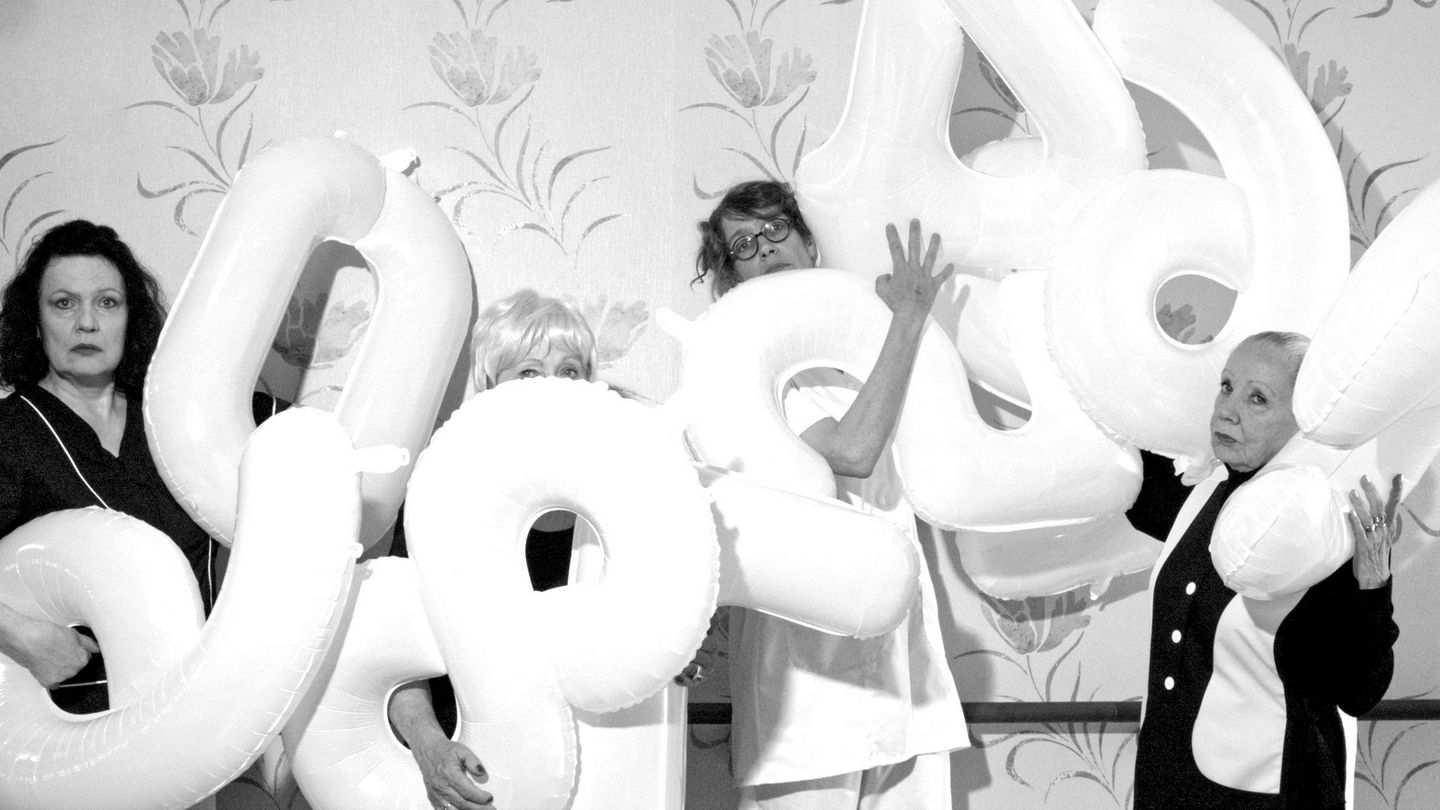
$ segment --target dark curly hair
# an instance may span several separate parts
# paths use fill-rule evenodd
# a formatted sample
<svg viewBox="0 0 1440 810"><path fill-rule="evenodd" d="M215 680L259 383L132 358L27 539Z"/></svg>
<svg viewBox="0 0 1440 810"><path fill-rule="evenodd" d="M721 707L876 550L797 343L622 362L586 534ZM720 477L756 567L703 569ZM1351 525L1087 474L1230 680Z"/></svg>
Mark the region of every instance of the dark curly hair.
<svg viewBox="0 0 1440 810"><path fill-rule="evenodd" d="M696 258L696 275L691 281L692 286L701 282L712 272L711 289L712 298L717 299L735 287L741 280L736 272L721 230L722 218L751 218L762 219L782 215L788 219L807 244L813 241L812 234L801 213L792 189L788 184L766 180L744 182L731 187L722 198L708 219L697 224L701 234L701 245Z"/></svg>
<svg viewBox="0 0 1440 810"><path fill-rule="evenodd" d="M83 220L74 220L53 227L36 241L23 259L15 276L6 288L0 313L0 384L7 388L36 383L49 372L49 362L45 354L39 328L39 294L41 280L45 270L54 259L70 256L93 256L105 259L115 266L123 279L128 316L122 357L115 373L115 385L130 397L139 394L165 318L164 302L159 284L112 228Z"/></svg>

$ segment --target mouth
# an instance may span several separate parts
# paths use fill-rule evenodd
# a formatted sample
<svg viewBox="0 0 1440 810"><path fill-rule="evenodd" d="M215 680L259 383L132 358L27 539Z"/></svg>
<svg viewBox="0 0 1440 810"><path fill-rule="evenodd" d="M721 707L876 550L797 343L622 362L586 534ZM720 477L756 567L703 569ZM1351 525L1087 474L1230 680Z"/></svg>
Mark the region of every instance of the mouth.
<svg viewBox="0 0 1440 810"><path fill-rule="evenodd" d="M92 344L78 344L70 350L75 353L88 355L100 353L103 351L100 347Z"/></svg>
<svg viewBox="0 0 1440 810"><path fill-rule="evenodd" d="M1238 439L1219 432L1212 432L1212 442L1216 444L1227 446L1232 446L1238 443Z"/></svg>
<svg viewBox="0 0 1440 810"><path fill-rule="evenodd" d="M792 264L787 262L779 262L769 266L764 271L765 275L794 268Z"/></svg>

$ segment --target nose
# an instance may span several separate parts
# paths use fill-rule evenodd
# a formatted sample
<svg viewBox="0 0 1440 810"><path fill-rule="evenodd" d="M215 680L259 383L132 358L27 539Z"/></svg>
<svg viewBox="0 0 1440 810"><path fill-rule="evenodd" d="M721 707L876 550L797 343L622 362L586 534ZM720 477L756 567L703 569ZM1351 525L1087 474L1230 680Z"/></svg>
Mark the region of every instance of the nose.
<svg viewBox="0 0 1440 810"><path fill-rule="evenodd" d="M98 330L98 319L94 308L90 306L81 306L76 323L77 329L83 332L93 332Z"/></svg>
<svg viewBox="0 0 1440 810"><path fill-rule="evenodd" d="M1222 421L1233 424L1238 422L1238 414L1234 403L1230 397L1221 395L1216 398L1214 409L1216 417Z"/></svg>
<svg viewBox="0 0 1440 810"><path fill-rule="evenodd" d="M767 257L777 252L779 248L778 244L771 242L767 239L760 239L759 255L763 257Z"/></svg>

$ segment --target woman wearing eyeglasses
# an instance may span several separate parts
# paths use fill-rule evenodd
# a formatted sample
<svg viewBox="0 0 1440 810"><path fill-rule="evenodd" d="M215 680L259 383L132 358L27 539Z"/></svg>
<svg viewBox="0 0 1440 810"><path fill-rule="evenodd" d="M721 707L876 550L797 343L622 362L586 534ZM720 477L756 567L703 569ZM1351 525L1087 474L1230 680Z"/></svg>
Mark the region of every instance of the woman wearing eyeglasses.
<svg viewBox="0 0 1440 810"><path fill-rule="evenodd" d="M918 596L900 627L876 638L854 639L828 635L752 611L735 608L730 617L733 763L743 810L893 808L947 810L951 807L948 751L969 745L966 726L942 645L934 593L918 547L913 514L902 497L889 447L930 307L953 267L932 274L940 243L936 234L923 251L920 223L912 220L906 249L893 225L886 228L894 267L876 279L876 293L893 314L876 366L862 386L833 369L812 369L796 375L785 389L784 408L791 427L828 462L836 477L837 497L892 520L910 536L922 563ZM710 277L716 299L742 283L769 273L814 267L819 253L788 185L759 180L732 187L701 228L695 283Z"/></svg>

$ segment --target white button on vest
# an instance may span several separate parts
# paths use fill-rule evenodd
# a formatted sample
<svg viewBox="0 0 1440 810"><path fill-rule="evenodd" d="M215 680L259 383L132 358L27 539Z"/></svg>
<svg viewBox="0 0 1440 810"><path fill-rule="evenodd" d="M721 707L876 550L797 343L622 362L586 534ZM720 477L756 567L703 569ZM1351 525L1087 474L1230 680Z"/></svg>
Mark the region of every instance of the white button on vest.
<svg viewBox="0 0 1440 810"><path fill-rule="evenodd" d="M1187 584L1185 589L1186 595L1193 595L1196 590L1196 583L1192 581Z"/></svg>
<svg viewBox="0 0 1440 810"><path fill-rule="evenodd" d="M1172 631L1171 638L1172 642L1177 644L1181 641L1182 635L1180 630L1177 629Z"/></svg>
<svg viewBox="0 0 1440 810"><path fill-rule="evenodd" d="M1167 691L1169 690L1173 690L1175 683L1173 677L1167 676L1164 681L1164 687Z"/></svg>

